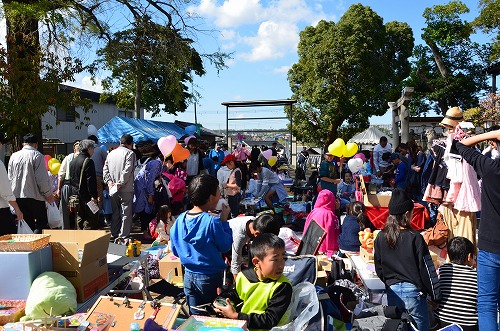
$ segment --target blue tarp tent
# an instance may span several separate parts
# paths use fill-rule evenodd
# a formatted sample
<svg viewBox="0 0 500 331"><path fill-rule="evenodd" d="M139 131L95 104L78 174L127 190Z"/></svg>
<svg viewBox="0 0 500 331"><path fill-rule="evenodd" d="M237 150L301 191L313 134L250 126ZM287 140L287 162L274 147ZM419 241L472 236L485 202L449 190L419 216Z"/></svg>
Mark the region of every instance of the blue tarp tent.
<svg viewBox="0 0 500 331"><path fill-rule="evenodd" d="M99 129L97 135L100 143L119 143L120 139L123 134L131 134L134 140L134 144L140 141L151 140L155 142L160 138L165 136L172 135L179 139L186 134L185 133L184 129L173 123L164 122L140 119L115 116Z"/></svg>

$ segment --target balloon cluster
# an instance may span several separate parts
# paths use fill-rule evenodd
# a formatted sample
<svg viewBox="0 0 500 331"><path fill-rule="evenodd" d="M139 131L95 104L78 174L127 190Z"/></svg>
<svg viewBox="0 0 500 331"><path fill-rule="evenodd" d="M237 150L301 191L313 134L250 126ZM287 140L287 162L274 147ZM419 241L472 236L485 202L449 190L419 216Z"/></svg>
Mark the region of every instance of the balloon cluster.
<svg viewBox="0 0 500 331"><path fill-rule="evenodd" d="M273 151L270 149L268 149L264 151L263 150L262 154L266 159L271 167L275 165L277 161L277 157L273 156L272 153Z"/></svg>
<svg viewBox="0 0 500 331"><path fill-rule="evenodd" d="M58 159L51 157L53 156L48 155L44 155L46 170L51 172L51 174L56 175L58 174L59 170L61 165Z"/></svg>
<svg viewBox="0 0 500 331"><path fill-rule="evenodd" d="M176 138L172 135L160 138L157 143L158 147L162 153L165 157L171 155L174 163L180 162L186 160L190 155L190 151L179 144Z"/></svg>
<svg viewBox="0 0 500 331"><path fill-rule="evenodd" d="M333 143L328 146L328 152L334 156L343 157L354 157L348 161L348 167L353 174L359 172L363 165L366 160L363 153L358 153L358 145L355 143L347 143L346 145L342 138L337 138Z"/></svg>

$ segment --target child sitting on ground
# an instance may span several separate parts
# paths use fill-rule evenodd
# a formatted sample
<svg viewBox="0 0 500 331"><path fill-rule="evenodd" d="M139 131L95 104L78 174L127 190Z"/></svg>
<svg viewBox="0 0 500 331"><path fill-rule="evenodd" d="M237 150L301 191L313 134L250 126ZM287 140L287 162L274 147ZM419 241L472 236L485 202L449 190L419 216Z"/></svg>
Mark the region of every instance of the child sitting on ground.
<svg viewBox="0 0 500 331"><path fill-rule="evenodd" d="M268 330L275 326L285 324L284 316L292 297L292 287L290 283L283 273L285 262L285 246L284 241L274 234L268 233L260 235L254 239L251 245L251 251L253 256L252 261L254 267L246 269L239 273L236 280L236 286L235 291L243 303L241 311L237 312L231 303L230 298L226 299L226 304L224 307L215 301L214 304L216 311L228 318L247 321L247 327L251 330L263 329Z"/></svg>
<svg viewBox="0 0 500 331"><path fill-rule="evenodd" d="M439 270L439 279L441 288L442 298L438 308L435 312L435 316L440 324L441 328L453 323L459 324L464 331L478 330L477 295L477 272L474 268L475 262L475 247L469 239L462 237L454 237L447 243L447 249L450 262L441 266Z"/></svg>
<svg viewBox="0 0 500 331"><path fill-rule="evenodd" d="M375 226L371 222L365 214L365 207L363 203L359 202L355 202L350 205L348 212L349 214L345 217L341 226L341 231L340 235L338 239L339 247L342 252L359 252L361 244L359 240L359 231L364 231L365 228L370 228L372 232L376 230Z"/></svg>
<svg viewBox="0 0 500 331"><path fill-rule="evenodd" d="M230 250L232 245L232 231L227 221L231 209L226 204L222 204L220 215L214 213L220 198L219 183L216 178L207 174L203 174L194 177L188 186L188 196L194 207L186 212L180 214L170 231L171 248L174 255L180 258L180 262L185 267L184 280L184 291L191 314L197 314L201 313L195 307L210 303L217 297L217 291L223 284L223 275L226 265L222 255Z"/></svg>
<svg viewBox="0 0 500 331"><path fill-rule="evenodd" d="M157 215L149 224L149 228L151 237L156 240L152 244L152 246L161 245L166 245L170 239L170 230L175 220L172 216L170 209L168 205L162 205L159 209Z"/></svg>

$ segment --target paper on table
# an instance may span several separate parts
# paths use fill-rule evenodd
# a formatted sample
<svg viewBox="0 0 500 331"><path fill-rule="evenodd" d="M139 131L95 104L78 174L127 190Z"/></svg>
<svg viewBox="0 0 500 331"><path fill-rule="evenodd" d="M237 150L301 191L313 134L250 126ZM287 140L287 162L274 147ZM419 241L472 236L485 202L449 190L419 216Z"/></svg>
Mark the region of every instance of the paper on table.
<svg viewBox="0 0 500 331"><path fill-rule="evenodd" d="M114 185L110 187L109 190L109 195L112 196L116 193L117 193L118 189L118 186L116 185Z"/></svg>
<svg viewBox="0 0 500 331"><path fill-rule="evenodd" d="M98 212L99 210L99 208L97 204L92 200L88 202L87 205L94 214Z"/></svg>

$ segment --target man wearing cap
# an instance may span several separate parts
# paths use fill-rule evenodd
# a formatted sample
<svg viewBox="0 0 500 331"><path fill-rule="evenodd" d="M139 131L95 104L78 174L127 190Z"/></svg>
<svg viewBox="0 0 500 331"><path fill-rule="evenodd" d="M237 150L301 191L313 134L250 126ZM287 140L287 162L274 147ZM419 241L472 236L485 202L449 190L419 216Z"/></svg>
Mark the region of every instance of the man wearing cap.
<svg viewBox="0 0 500 331"><path fill-rule="evenodd" d="M382 159L382 155L387 152L391 153L392 151L392 147L390 143L388 143L388 141L387 137L383 136L379 139L379 144L376 145L373 150L373 161L376 175L379 176L386 170L389 164L385 161Z"/></svg>
<svg viewBox="0 0 500 331"><path fill-rule="evenodd" d="M394 178L395 186L398 188L405 190L407 185L407 180L408 176L406 164L401 159L401 157L399 153L392 153L390 158L390 162L394 165L396 169L395 172L395 180Z"/></svg>
<svg viewBox="0 0 500 331"><path fill-rule="evenodd" d="M48 224L47 212L45 202L54 203L54 198L52 188L49 182L48 173L46 169L44 156L37 150L38 146L38 137L30 133L23 137L23 147L20 151L13 153L9 161L8 172L8 177L14 194L19 207L23 214L24 219L35 233L42 233L43 229L47 228Z"/></svg>
<svg viewBox="0 0 500 331"><path fill-rule="evenodd" d="M130 234L132 226L132 208L134 192L134 167L136 162L136 158L135 154L132 150L133 144L133 136L126 134L120 138L120 146L109 153L106 160L103 170L103 177L108 186L112 203L111 235L119 243L123 243Z"/></svg>
<svg viewBox="0 0 500 331"><path fill-rule="evenodd" d="M98 146L98 139L95 135L91 135L87 138L95 142L95 146L94 151L91 157L94 163L97 183L98 199L98 203L99 209L102 209L102 205L103 183L103 169L107 156L107 152L103 146Z"/></svg>
<svg viewBox="0 0 500 331"><path fill-rule="evenodd" d="M241 200L241 193L242 173L240 169L236 167L236 159L234 155L230 154L223 159L221 164L226 167L231 171L229 177L227 181L222 183L222 187L224 191L226 197L231 210L232 217L236 217L239 213L239 204Z"/></svg>
<svg viewBox="0 0 500 331"><path fill-rule="evenodd" d="M337 195L337 184L339 184L341 180L340 177L340 170L342 166L343 160L342 158L340 168L335 161L333 156L326 148L324 155L324 159L320 165L319 172L320 181L321 189L327 189L331 191L335 195Z"/></svg>

